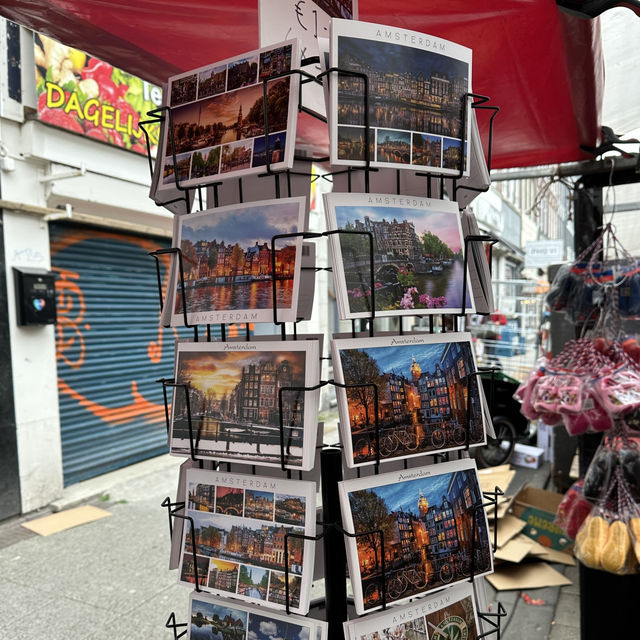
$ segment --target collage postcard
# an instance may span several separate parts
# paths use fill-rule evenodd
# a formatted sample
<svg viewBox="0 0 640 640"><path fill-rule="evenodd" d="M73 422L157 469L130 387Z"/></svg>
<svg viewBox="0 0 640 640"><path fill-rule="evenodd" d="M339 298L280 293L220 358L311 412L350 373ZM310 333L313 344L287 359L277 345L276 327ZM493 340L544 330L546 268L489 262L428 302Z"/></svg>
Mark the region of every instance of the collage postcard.
<svg viewBox="0 0 640 640"><path fill-rule="evenodd" d="M347 640L477 640L480 634L474 596L473 587L467 583L462 583L431 596L421 598L405 606L394 607L390 610L343 623Z"/></svg>
<svg viewBox="0 0 640 640"><path fill-rule="evenodd" d="M189 640L327 640L327 622L294 615L280 615L272 611L266 612L264 608L227 600L223 600L207 594L193 592L190 596L188 633Z"/></svg>
<svg viewBox="0 0 640 640"><path fill-rule="evenodd" d="M286 610L285 565L285 534L287 538L289 570L289 602L291 611L303 615L308 612L314 560L313 542L292 535L316 535L316 485L312 482L238 474L190 468L186 473L185 515L189 517L184 526L179 571L179 582L193 586L197 575L199 585L202 590L221 596L232 597L281 610ZM191 534L192 525L195 536L195 560Z"/></svg>
<svg viewBox="0 0 640 640"><path fill-rule="evenodd" d="M455 202L413 196L355 193L327 193L324 197L328 229L340 229L348 233L331 235L331 244L336 291L340 317L350 319L370 316L374 305L376 317L444 313L460 313L462 308L464 261L464 242L458 208ZM472 313L474 309L470 280L467 276L465 309ZM371 237L373 241L374 280L372 297L371 266Z"/></svg>
<svg viewBox="0 0 640 640"><path fill-rule="evenodd" d="M343 525L347 531L365 534L355 538L346 537L347 558L357 615L382 608L384 591L386 604L402 601L470 579L471 571L478 577L494 570L488 524L474 459L454 461L339 482L339 494ZM382 555L386 573L382 574Z"/></svg>
<svg viewBox="0 0 640 640"><path fill-rule="evenodd" d="M275 286L277 316L279 322L291 322L297 319L302 243L302 237L277 239L274 244L275 252L272 256L272 237L279 235L305 231L306 208L304 196L226 206L175 217L173 246L180 248L181 252L188 324L246 323L251 322L273 322L273 291ZM178 258L171 260L167 300L163 308L163 325L184 326L183 301ZM275 256L275 279L272 273Z"/></svg>
<svg viewBox="0 0 640 640"><path fill-rule="evenodd" d="M271 170L291 168L293 161L297 120L298 74L282 75L300 66L299 42L295 39L276 44L170 77L168 81L169 106L171 110L164 127L158 161L162 166L157 191L161 193L175 187L176 173L181 187L191 187L218 179L243 176L264 171L267 163L267 151ZM264 80L271 78L266 84L268 139L267 145L264 102Z"/></svg>
<svg viewBox="0 0 640 640"><path fill-rule="evenodd" d="M422 334L413 332L412 335L334 339L331 344L335 381L348 385L372 385L336 389L340 421L340 432L346 464L353 467L394 459L408 458L431 453L465 448L468 434L470 447L486 444L486 430L482 398L470 333ZM376 421L376 394L377 398L377 426Z"/></svg>
<svg viewBox="0 0 640 640"><path fill-rule="evenodd" d="M470 102L466 94L471 93L472 51L464 46L430 35L383 25L333 18L331 28L330 65L350 73L331 73L330 107L329 114L331 163L337 165L364 166L368 155L372 167L406 168L443 175L468 175L467 146ZM368 131L365 126L365 82L363 77L353 74L365 74L368 79Z"/></svg>
<svg viewBox="0 0 640 640"><path fill-rule="evenodd" d="M175 387L171 410L169 444L171 454L190 455L191 447L189 428L190 419L195 453L198 457L276 467L281 467L281 453L284 446L285 466L290 469L311 470L315 456L319 391L282 391L283 441L280 432L280 388L311 387L319 382L320 341L299 339L283 342L270 340L245 342L178 342L176 355L175 382L184 386Z"/></svg>

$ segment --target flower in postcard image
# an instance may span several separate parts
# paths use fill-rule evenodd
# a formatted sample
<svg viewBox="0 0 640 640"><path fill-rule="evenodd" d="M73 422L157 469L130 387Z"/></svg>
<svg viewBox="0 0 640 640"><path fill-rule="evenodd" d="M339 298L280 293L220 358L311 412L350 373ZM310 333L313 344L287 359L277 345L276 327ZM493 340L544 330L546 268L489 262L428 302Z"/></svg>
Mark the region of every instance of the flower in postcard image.
<svg viewBox="0 0 640 640"><path fill-rule="evenodd" d="M463 242L457 211L452 211L365 204L357 206L342 204L336 199L335 211L338 228L350 232L339 236L349 311L353 313L371 313L370 235L373 239L374 285L376 314L392 315L396 312L410 313L416 310L431 310L458 309L462 307L464 263L463 254ZM398 143L391 141L388 152L400 153ZM465 307L471 308L471 295L467 292Z"/></svg>

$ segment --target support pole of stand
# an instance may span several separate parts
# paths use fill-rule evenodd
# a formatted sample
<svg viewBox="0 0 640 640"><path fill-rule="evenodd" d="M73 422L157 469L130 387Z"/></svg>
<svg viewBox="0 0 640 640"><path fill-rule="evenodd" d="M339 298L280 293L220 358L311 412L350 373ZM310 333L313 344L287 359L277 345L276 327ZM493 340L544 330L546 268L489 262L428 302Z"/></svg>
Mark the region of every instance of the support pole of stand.
<svg viewBox="0 0 640 640"><path fill-rule="evenodd" d="M324 568L325 582L326 616L329 625L328 636L331 640L344 640L343 622L347 620L346 563L346 556L344 538L338 530L332 527L324 527ZM339 523L342 527L338 490L338 482L342 480L342 457L340 449L327 448L321 451L320 456L322 486L323 522L330 523Z"/></svg>

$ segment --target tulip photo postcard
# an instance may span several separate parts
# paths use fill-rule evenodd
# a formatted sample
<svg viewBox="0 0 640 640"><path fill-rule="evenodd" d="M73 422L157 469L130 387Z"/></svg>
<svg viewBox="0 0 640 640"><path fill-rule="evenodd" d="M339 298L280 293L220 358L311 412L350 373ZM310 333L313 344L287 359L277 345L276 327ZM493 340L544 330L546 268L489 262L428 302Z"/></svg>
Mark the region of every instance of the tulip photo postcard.
<svg viewBox="0 0 640 640"><path fill-rule="evenodd" d="M308 470L312 468L315 454L319 391L290 390L282 392L282 407L279 402L279 389L284 388L302 388L316 385L319 380L319 341L301 339L293 341L209 342L178 342L174 380L180 385L174 389L170 425L170 453L190 456L189 417L195 453L197 457L259 465L280 467L283 446L286 468ZM284 434L282 440L280 430L280 408L282 412Z"/></svg>
<svg viewBox="0 0 640 640"><path fill-rule="evenodd" d="M483 398L480 394L476 363L470 333L420 334L372 338L349 338L331 340L332 359L336 381L348 385L358 385L351 388L336 388L340 421L340 433L347 465L351 467L399 458L407 458L437 452L449 451L465 447L468 432L470 447L486 444L486 433L483 408ZM467 407L469 411L469 428L467 432ZM376 433L376 392L377 396L377 438Z"/></svg>
<svg viewBox="0 0 640 640"><path fill-rule="evenodd" d="M346 640L381 640L385 639L400 640L477 640L480 634L474 596L473 587L467 583L461 583L431 596L420 598L407 605L395 607L387 611L344 623L345 635Z"/></svg>
<svg viewBox="0 0 640 640"><path fill-rule="evenodd" d="M189 469L186 473L185 515L189 517L184 526L178 582L194 586L196 577L202 590L226 597L232 597L277 609L286 610L285 565L285 534L287 538L289 577L289 603L291 612L304 614L308 611L314 560L313 542L291 534L314 536L316 528L315 483L197 469ZM192 527L195 535L195 560L191 533Z"/></svg>
<svg viewBox="0 0 640 640"><path fill-rule="evenodd" d="M263 80L273 77L267 84L268 149L270 166L274 171L292 167L296 133L298 90L298 74L280 75L300 66L299 41L295 39L276 44L170 77L168 81L169 105L172 113L165 116L161 150L158 161L162 164L158 192L174 187L176 173L181 187L191 187L215 180L264 172L267 160L267 150Z"/></svg>
<svg viewBox="0 0 640 640"><path fill-rule="evenodd" d="M273 292L275 286L277 317L279 322L294 322L297 318L298 298L300 279L302 237L276 239L273 253L271 240L275 235L303 232L305 223L305 197L295 197L222 207L176 217L174 223L174 246L181 249L184 286L188 324L202 324L264 322L273 322ZM163 323L178 326L184 325L183 300L178 258L174 257L170 271L168 292ZM275 256L275 278L273 269Z"/></svg>
<svg viewBox="0 0 640 640"><path fill-rule="evenodd" d="M283 615L270 611L265 611L263 607L254 606L230 600L217 598L208 594L193 592L190 596L188 634L189 640L327 640L328 622L294 615Z"/></svg>
<svg viewBox="0 0 640 640"><path fill-rule="evenodd" d="M331 235L334 279L341 318L350 319L370 316L374 305L376 317L444 313L460 313L462 309L464 263L464 244L459 211L455 202L411 196L356 193L330 193L324 195L328 229L341 229L347 233ZM474 310L470 280L467 276L465 309L471 314ZM373 241L374 278L372 294L370 237Z"/></svg>
<svg viewBox="0 0 640 640"><path fill-rule="evenodd" d="M474 459L464 459L455 461L339 482L340 503L344 528L350 532L366 534L356 538L345 537L348 563L356 610L359 616L382 607L384 588L387 604L402 601L470 579L473 558L474 575L478 577L492 571L493 562L486 514ZM381 559L384 553L384 586Z"/></svg>
<svg viewBox="0 0 640 640"><path fill-rule="evenodd" d="M329 118L331 163L337 165L365 166L367 141L371 166L411 169L445 175L468 174L467 145L470 101L466 95L471 92L472 51L464 46L433 36L388 26L333 18L331 28L330 67L366 75L368 79L369 130L365 129L365 82L362 77L338 72L331 74L330 108Z"/></svg>

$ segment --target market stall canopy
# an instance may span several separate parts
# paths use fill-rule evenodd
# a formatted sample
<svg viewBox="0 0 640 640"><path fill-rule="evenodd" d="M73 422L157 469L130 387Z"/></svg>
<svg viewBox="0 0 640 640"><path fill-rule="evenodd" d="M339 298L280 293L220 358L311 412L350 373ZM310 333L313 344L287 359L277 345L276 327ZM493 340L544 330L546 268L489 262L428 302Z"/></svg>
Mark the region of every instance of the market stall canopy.
<svg viewBox="0 0 640 640"><path fill-rule="evenodd" d="M360 20L410 29L448 39L473 49L473 91L490 97L492 104L500 106L493 149L493 168L552 164L589 158L580 146L597 147L604 79L599 22L561 13L554 0L474 0L431 0L427 3L391 2L387 0L359 0ZM167 76L258 48L258 0L184 0L135 0L3 0L0 6L1 15L100 58L152 82L163 83ZM325 127L306 115L299 129L301 142L326 140ZM479 116L479 124L486 142L488 117Z"/></svg>

